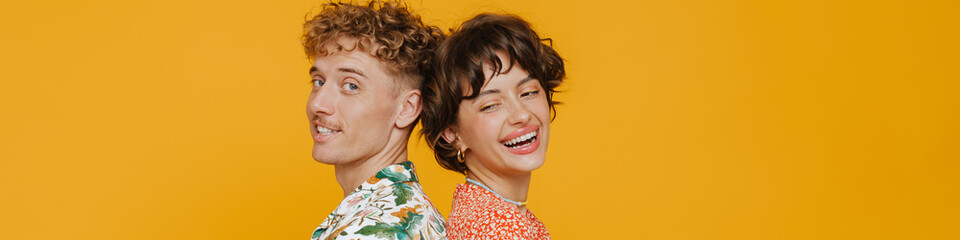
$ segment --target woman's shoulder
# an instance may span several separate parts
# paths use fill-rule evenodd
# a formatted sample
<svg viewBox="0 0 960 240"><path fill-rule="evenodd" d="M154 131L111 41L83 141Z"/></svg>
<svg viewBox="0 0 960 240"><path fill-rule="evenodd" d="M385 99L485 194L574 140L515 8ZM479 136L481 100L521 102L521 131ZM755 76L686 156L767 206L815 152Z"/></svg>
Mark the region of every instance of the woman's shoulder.
<svg viewBox="0 0 960 240"><path fill-rule="evenodd" d="M529 210L521 211L515 206L501 199L483 188L470 184L460 184L454 195L453 208L447 221L447 233L449 239L473 239L494 236L507 239L516 238L549 239L548 235L543 225Z"/></svg>
<svg viewBox="0 0 960 240"><path fill-rule="evenodd" d="M462 222L484 222L488 224L498 225L509 224L513 222L519 223L523 218L522 213L517 210L516 207L498 198L497 196L482 188L471 184L459 184L454 195L452 210L449 216L450 220L458 220Z"/></svg>
<svg viewBox="0 0 960 240"><path fill-rule="evenodd" d="M549 239L545 229L539 220L527 219L529 217L512 206L506 206L492 202L488 202L488 204L469 204L455 205L447 221L447 233L448 239L479 239L483 238L502 239Z"/></svg>

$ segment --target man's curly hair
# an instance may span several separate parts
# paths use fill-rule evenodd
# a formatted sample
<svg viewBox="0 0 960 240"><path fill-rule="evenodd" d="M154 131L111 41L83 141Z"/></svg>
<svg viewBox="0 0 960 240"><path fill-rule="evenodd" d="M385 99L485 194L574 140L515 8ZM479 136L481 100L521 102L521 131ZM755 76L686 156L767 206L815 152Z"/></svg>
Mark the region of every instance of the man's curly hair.
<svg viewBox="0 0 960 240"><path fill-rule="evenodd" d="M305 22L301 41L308 57L312 60L319 56L324 56L338 50L351 50L338 45L338 49L328 49L324 46L330 42L336 43L342 36L356 41L358 49L373 52L375 57L385 62L391 72L398 73L409 88L418 89L426 75L430 73L432 54L445 36L438 27L425 25L419 16L412 14L406 5L398 1L387 1L373 0L365 4L358 4L342 2L324 4L320 13Z"/></svg>

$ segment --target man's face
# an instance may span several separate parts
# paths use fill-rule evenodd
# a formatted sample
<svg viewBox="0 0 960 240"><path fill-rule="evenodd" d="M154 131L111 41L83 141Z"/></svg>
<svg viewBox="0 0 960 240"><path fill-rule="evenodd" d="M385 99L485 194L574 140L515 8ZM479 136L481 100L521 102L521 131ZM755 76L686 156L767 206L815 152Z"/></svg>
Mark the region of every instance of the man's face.
<svg viewBox="0 0 960 240"><path fill-rule="evenodd" d="M398 79L386 70L386 65L367 51L351 47L343 47L349 51L338 50L324 56L317 56L310 71L313 85L306 108L311 134L314 140L312 154L315 160L323 163L337 165L357 163L358 160L368 159L384 149L396 125L394 124L401 105L396 88Z"/></svg>

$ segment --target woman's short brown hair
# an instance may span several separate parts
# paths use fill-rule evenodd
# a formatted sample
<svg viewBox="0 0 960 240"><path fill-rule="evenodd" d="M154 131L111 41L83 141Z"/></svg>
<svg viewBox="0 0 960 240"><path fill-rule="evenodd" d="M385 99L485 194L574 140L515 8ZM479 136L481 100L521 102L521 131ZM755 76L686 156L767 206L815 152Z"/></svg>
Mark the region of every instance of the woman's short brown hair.
<svg viewBox="0 0 960 240"><path fill-rule="evenodd" d="M483 64L493 65L495 75L505 70L509 70L516 64L529 72L531 77L537 80L544 89L552 113L556 113L552 96L565 76L563 60L552 47L552 40L548 38L542 39L531 27L529 23L517 16L485 13L477 16L465 22L457 29L452 31L446 40L441 43L435 54L434 65L435 74L427 79L421 89L423 96L422 126L421 134L426 136L430 146L434 151L437 161L443 168L466 174L467 166L457 160L457 149L454 144L445 140L441 136L444 130L456 124L459 106L462 100L476 98L485 82L494 76L484 76ZM509 64L503 67L496 52L503 52L510 57ZM463 96L467 91L472 93L468 96Z"/></svg>
<svg viewBox="0 0 960 240"><path fill-rule="evenodd" d="M424 78L423 74L429 74L430 61L436 48L445 36L441 30L437 27L424 24L419 16L414 14L401 2L394 0L381 1L377 0L372 0L364 5L340 2L325 4L319 13L304 23L304 31L301 41L308 57L312 60L316 57L329 54L330 49L326 49L325 44L329 42L335 42L341 37L355 38L358 49L372 51L377 58L387 63L393 73L399 73L403 83L414 89L419 88Z"/></svg>

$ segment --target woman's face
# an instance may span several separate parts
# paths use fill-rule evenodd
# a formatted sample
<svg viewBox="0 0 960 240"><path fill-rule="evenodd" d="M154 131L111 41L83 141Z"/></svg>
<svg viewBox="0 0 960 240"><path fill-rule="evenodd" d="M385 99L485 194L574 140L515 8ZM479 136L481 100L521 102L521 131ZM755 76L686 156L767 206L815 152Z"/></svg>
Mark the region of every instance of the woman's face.
<svg viewBox="0 0 960 240"><path fill-rule="evenodd" d="M549 135L550 111L545 92L537 79L532 79L527 71L516 64L508 71L509 57L502 53L497 53L503 66L502 72L490 78L480 90L478 97L462 101L459 107L457 123L453 130L458 135L461 149L465 148L464 157L469 170L473 172L481 171L499 175L514 175L527 174L541 166L544 162ZM484 72L486 76L491 76L494 70L490 64L484 64Z"/></svg>

